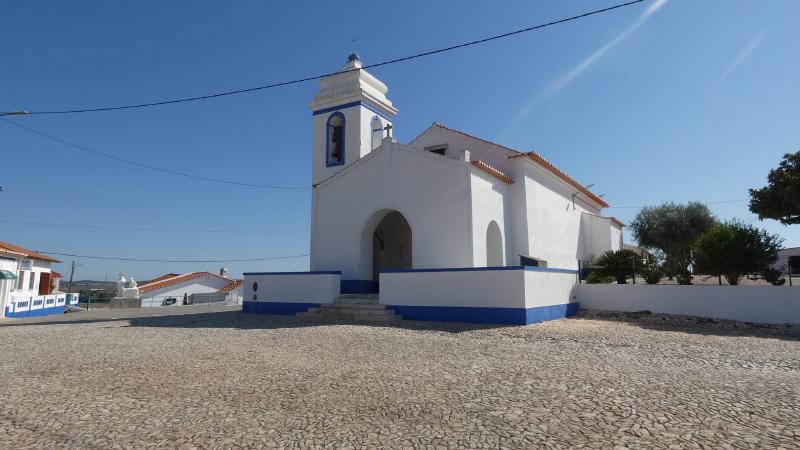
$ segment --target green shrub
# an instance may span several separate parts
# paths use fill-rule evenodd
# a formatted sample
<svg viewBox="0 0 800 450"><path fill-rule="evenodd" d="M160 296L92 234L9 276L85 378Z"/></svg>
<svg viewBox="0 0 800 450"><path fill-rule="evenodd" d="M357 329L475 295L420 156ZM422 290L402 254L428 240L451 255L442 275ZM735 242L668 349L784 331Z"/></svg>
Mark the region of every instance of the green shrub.
<svg viewBox="0 0 800 450"><path fill-rule="evenodd" d="M612 277L619 284L626 284L627 277L633 275L634 264L640 260L639 256L628 250L609 251L605 252L593 262L593 272L595 272L601 277Z"/></svg>
<svg viewBox="0 0 800 450"><path fill-rule="evenodd" d="M600 274L597 271L593 270L589 272L586 280L588 284L607 284L612 283L616 280L611 276L604 276Z"/></svg>

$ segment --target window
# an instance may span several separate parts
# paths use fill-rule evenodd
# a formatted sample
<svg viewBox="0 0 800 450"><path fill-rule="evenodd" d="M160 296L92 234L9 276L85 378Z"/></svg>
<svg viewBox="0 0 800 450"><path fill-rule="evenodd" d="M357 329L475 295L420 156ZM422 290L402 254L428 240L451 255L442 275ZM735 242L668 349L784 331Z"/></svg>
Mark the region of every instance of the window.
<svg viewBox="0 0 800 450"><path fill-rule="evenodd" d="M443 156L446 156L447 150L447 145L438 145L436 146L426 147L425 150L429 151L429 152Z"/></svg>
<svg viewBox="0 0 800 450"><path fill-rule="evenodd" d="M22 290L24 285L24 283L25 271L19 271L18 274L16 290Z"/></svg>
<svg viewBox="0 0 800 450"><path fill-rule="evenodd" d="M34 289L35 285L35 273L33 272L30 273L29 284L29 289L32 290Z"/></svg>
<svg viewBox="0 0 800 450"><path fill-rule="evenodd" d="M343 114L339 112L334 112L329 118L327 124L326 166L332 166L344 164L345 152L345 119Z"/></svg>

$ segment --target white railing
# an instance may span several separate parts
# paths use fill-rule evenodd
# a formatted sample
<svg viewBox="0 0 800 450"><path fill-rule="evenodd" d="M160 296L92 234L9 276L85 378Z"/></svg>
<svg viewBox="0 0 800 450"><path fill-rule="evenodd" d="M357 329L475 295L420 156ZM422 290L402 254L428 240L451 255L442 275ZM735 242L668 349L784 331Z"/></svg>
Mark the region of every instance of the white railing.
<svg viewBox="0 0 800 450"><path fill-rule="evenodd" d="M13 296L9 298L6 307L6 314L19 314L51 308L70 306L77 306L79 299L79 294L75 293L58 293L57 294L30 296Z"/></svg>

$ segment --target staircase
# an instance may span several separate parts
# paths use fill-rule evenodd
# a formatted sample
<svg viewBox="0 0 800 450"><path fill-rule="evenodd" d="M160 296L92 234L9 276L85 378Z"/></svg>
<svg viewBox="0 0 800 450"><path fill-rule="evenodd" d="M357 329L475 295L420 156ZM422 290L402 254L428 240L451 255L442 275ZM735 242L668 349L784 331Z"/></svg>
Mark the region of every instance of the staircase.
<svg viewBox="0 0 800 450"><path fill-rule="evenodd" d="M333 303L323 304L319 307L310 308L307 312L303 312L295 313L296 317L303 318L327 319L370 322L391 323L395 323L402 320L402 316L396 315L393 310L387 309L385 305L378 304L378 294L341 294Z"/></svg>

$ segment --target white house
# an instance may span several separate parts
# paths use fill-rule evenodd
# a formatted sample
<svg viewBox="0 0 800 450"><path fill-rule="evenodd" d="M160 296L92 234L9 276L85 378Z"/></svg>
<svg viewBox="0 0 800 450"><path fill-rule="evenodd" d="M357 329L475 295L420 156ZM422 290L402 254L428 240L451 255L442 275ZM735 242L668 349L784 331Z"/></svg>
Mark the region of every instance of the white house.
<svg viewBox="0 0 800 450"><path fill-rule="evenodd" d="M241 281L228 278L224 268L219 275L208 272L192 272L184 274L169 273L138 284L142 307L175 306L183 305L185 300L187 304L217 302L227 301L232 302L237 302L241 300Z"/></svg>
<svg viewBox="0 0 800 450"><path fill-rule="evenodd" d="M280 298L304 299L303 306L245 305L245 310L288 311L331 301L328 297L342 293L380 293L380 303L395 306L438 307L430 304L413 305L421 295L409 286L417 281L428 286L431 275L402 275L407 291L386 292L387 281L401 273L445 273L457 271L517 270L520 284L529 278L524 271L568 275L572 282L578 269L606 250L622 248L622 222L601 214L607 203L535 152L520 152L435 123L407 144L398 143L392 136L393 118L398 111L386 96L387 86L364 70L356 54L349 57L343 72L321 79L319 91L309 105L312 111L312 192L310 273L303 274L245 273L245 302L259 302L257 280L274 289L261 295L280 303ZM496 308L490 298L471 300L428 299L451 308ZM527 309L526 293L520 290L512 308ZM437 314L419 314L406 308L404 316L447 318ZM558 298L553 304L569 303L569 289ZM471 274L469 279L492 284L485 275ZM449 275L437 275L438 281L448 286ZM307 290L319 280L319 291L313 295ZM340 280L331 294L331 276ZM459 289L471 284L460 276ZM453 297L460 295L451 289L442 294ZM457 316L460 321L468 317L462 310Z"/></svg>
<svg viewBox="0 0 800 450"><path fill-rule="evenodd" d="M0 241L0 317L12 317L16 318L57 313L63 313L65 305L72 299L71 303L76 304L78 300L77 295L70 294L69 299L65 293L58 292L58 279L60 275L51 270L51 264L60 262L59 260L37 252L5 242Z"/></svg>

